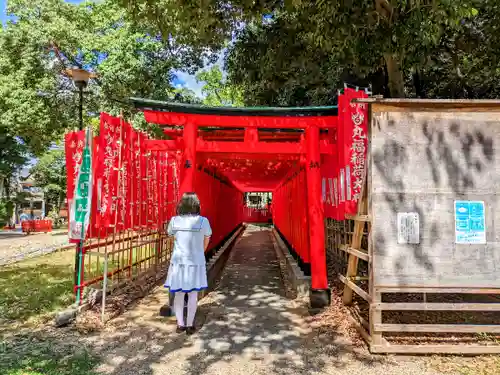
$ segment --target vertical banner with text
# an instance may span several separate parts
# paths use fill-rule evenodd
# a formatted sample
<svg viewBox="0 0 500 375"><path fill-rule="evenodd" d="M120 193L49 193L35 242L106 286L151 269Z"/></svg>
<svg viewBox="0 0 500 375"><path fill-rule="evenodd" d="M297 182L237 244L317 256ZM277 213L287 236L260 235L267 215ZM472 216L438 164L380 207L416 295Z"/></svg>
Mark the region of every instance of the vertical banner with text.
<svg viewBox="0 0 500 375"><path fill-rule="evenodd" d="M83 241L90 221L91 206L92 198L92 137L90 128L89 128L86 135L85 144L82 155L82 160L78 172L78 177L75 184L75 188L70 211L70 224L69 237L72 242L77 241Z"/></svg>

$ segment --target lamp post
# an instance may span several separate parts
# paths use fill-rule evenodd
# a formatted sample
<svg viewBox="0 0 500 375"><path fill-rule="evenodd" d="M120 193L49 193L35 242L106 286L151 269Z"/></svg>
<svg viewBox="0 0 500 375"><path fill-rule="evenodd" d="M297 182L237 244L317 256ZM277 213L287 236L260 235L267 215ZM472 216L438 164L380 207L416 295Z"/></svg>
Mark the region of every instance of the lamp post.
<svg viewBox="0 0 500 375"><path fill-rule="evenodd" d="M73 80L73 82L79 91L79 130L83 130L83 90L87 85L90 78L95 78L95 74L88 71L84 69L78 68L72 68L65 70L66 74Z"/></svg>
<svg viewBox="0 0 500 375"><path fill-rule="evenodd" d="M81 68L74 67L70 69L65 70L65 74L71 78L74 84L79 90L79 131L83 130L83 90L88 84L89 78L95 78L95 74ZM75 256L75 262L74 283L75 287L79 281L78 276L80 269L82 248L83 246L83 241L79 241L79 242Z"/></svg>

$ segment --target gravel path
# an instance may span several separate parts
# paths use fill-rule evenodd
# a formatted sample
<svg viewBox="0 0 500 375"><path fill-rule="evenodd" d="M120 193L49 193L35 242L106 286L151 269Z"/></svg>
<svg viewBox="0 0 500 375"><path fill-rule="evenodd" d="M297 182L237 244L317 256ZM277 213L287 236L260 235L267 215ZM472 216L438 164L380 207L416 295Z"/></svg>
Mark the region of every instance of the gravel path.
<svg viewBox="0 0 500 375"><path fill-rule="evenodd" d="M56 250L65 245L69 245L67 231L55 231L51 233L39 233L27 235L20 232L0 232L0 266L6 264L16 262L31 257L46 254Z"/></svg>
<svg viewBox="0 0 500 375"><path fill-rule="evenodd" d="M175 333L175 319L158 317L159 307L166 301L166 294L163 288L158 288L132 309L108 324L105 330L85 339L86 343L102 356L103 361L98 370L102 373L121 375L168 375L195 374L214 375L299 374L428 375L437 373L428 370L419 359L393 361L389 358L371 356L364 347L355 346L348 338L338 332L319 332L312 327L306 309L285 297L278 264L268 229L250 226L233 249L223 276L217 288L201 301L196 320L198 331L191 337Z"/></svg>

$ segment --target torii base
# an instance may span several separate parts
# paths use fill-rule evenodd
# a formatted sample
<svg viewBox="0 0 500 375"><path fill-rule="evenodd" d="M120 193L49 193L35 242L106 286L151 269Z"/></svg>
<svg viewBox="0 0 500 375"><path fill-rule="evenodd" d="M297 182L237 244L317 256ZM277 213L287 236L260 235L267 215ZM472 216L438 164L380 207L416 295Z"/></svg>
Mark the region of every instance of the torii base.
<svg viewBox="0 0 500 375"><path fill-rule="evenodd" d="M323 309L331 304L331 290L329 289L312 289L311 287L310 292L310 308L314 311Z"/></svg>

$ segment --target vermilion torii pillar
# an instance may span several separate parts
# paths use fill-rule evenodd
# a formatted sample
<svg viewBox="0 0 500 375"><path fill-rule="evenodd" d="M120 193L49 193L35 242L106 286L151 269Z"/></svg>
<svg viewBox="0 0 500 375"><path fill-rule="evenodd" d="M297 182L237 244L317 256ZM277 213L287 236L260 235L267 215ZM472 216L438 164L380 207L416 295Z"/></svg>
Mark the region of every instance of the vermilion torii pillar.
<svg viewBox="0 0 500 375"><path fill-rule="evenodd" d="M309 229L309 246L311 266L311 289L310 302L312 308L322 308L330 303L330 291L328 287L325 245L324 216L324 210L322 201L321 178L321 162L319 130L318 126L310 126L306 128L306 169Z"/></svg>
<svg viewBox="0 0 500 375"><path fill-rule="evenodd" d="M196 167L196 157L197 159L196 150L198 130L198 126L192 123L188 123L184 126L183 135L184 145L185 145L183 157L183 163L181 166L182 170L181 175L180 196L185 193L194 191L194 183Z"/></svg>

